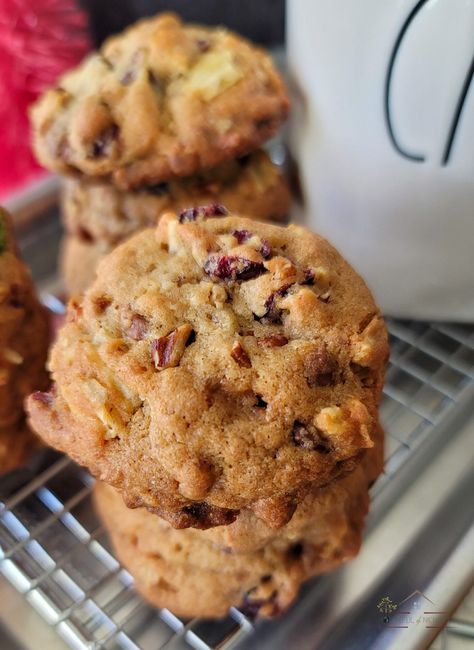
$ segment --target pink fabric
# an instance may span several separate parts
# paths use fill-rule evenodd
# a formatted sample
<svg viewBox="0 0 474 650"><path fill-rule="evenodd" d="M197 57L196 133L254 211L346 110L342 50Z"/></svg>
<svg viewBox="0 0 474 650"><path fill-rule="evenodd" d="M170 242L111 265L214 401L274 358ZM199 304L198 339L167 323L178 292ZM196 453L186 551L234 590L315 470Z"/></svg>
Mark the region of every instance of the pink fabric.
<svg viewBox="0 0 474 650"><path fill-rule="evenodd" d="M27 114L27 108L41 92L54 83L60 74L78 63L90 48L87 18L77 7L73 0L0 0L0 153L0 198L3 198L26 182L45 173L35 161L30 149L30 132Z"/></svg>

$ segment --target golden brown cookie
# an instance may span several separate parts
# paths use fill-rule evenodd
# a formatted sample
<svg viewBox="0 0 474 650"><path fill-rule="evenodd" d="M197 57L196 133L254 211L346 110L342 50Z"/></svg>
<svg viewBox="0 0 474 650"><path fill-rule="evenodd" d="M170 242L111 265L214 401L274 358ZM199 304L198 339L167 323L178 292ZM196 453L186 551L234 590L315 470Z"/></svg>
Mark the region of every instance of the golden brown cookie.
<svg viewBox="0 0 474 650"><path fill-rule="evenodd" d="M82 293L94 281L97 267L101 259L110 252L114 248L109 245L98 240L94 242L88 242L76 237L66 234L63 238L60 246L59 263L60 273L67 295L72 296Z"/></svg>
<svg viewBox="0 0 474 650"><path fill-rule="evenodd" d="M100 514L108 530L117 556L134 578L137 591L154 606L168 608L177 615L188 617L219 617L225 615L230 606L240 607L246 614L273 617L285 611L294 601L303 582L311 577L327 572L355 556L360 548L362 529L368 506L367 486L363 472L358 470L345 479L346 488L333 503L333 509L312 520L314 524L286 537L283 531L258 551L237 553L218 548L203 537L203 533L192 529L176 530L160 518L149 513L144 509L127 510L117 490L103 483L97 483L95 487L95 501Z"/></svg>
<svg viewBox="0 0 474 650"><path fill-rule="evenodd" d="M40 162L49 169L63 173L81 172L90 176L108 176L116 186L125 189L163 182L174 176L186 176L247 153L259 146L275 133L287 115L289 106L286 89L269 56L249 42L226 29L184 24L176 15L165 13L139 22L118 35L107 40L99 52L91 55L79 67L63 76L56 87L46 92L32 109L35 151Z"/></svg>
<svg viewBox="0 0 474 650"><path fill-rule="evenodd" d="M10 218L4 210L0 209L0 472L8 471L20 463L27 455L28 447L35 446L35 438L25 427L23 402L26 396L34 390L39 389L44 390L48 384L47 374L45 369L49 332L46 312L37 300L29 271L21 260L14 240Z"/></svg>
<svg viewBox="0 0 474 650"><path fill-rule="evenodd" d="M315 539L316 534L323 539L329 537L337 522L343 520L348 503L358 494L364 493L380 474L383 468L384 431L380 426L374 440L375 446L367 450L359 466L350 474L336 479L325 486L313 488L297 506L294 515L286 525L276 530L257 517L251 510L241 510L235 521L227 526L218 526L202 531L191 529L189 531L201 536L221 549L242 552L257 551L270 542L280 541L297 543L301 538L311 537Z"/></svg>
<svg viewBox="0 0 474 650"><path fill-rule="evenodd" d="M68 233L88 243L99 241L112 245L116 245L139 230L156 225L158 217L165 211L180 211L185 208L217 202L226 206L229 210L265 220L282 221L287 217L290 206L290 194L288 184L279 167L273 163L266 152L259 150L241 159L228 161L212 169L187 178L173 178L169 182L132 191L121 191L105 182L82 179L67 179L64 186L62 206L62 212Z"/></svg>
<svg viewBox="0 0 474 650"><path fill-rule="evenodd" d="M52 350L51 365L58 395L38 395L28 401L32 424L47 443L66 452L103 480L117 487L130 507L145 506L169 520L175 527L209 527L232 522L241 508L248 508L272 527L284 526L311 485L323 485L359 463L364 450L372 447L378 424L378 407L388 349L385 324L366 285L327 241L299 226L281 227L234 216L208 218L217 208L206 206L162 217L156 230L145 230L117 248L99 264L97 279L82 298L69 306L69 319Z"/></svg>

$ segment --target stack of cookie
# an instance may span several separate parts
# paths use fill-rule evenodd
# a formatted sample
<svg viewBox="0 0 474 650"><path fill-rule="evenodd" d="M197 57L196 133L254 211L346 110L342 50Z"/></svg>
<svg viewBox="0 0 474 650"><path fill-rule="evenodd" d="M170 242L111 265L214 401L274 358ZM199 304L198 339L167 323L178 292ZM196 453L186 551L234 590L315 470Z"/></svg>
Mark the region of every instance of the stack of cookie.
<svg viewBox="0 0 474 650"><path fill-rule="evenodd" d="M68 319L51 353L51 367L56 387L49 393L35 393L28 402L32 424L45 441L89 468L99 480L95 498L119 558L134 576L136 587L151 603L185 616L221 616L233 604L251 614L272 617L289 607L304 580L338 566L357 553L368 502L368 487L381 470L382 436L378 422L378 408L388 350L384 322L364 282L325 240L299 226L282 227L227 214L221 205L211 205L163 215L155 230L147 229L129 239L103 259L92 287L68 306Z"/></svg>
<svg viewBox="0 0 474 650"><path fill-rule="evenodd" d="M260 219L282 220L288 214L290 196L285 179L260 146L276 132L288 113L288 101L284 85L268 56L228 30L185 25L173 14L164 14L158 17L141 21L121 35L108 40L99 53L93 54L78 68L63 77L59 86L46 94L32 111L38 160L51 170L74 177L66 181L63 200L63 215L66 232L61 263L66 288L71 293L79 293L92 281L98 261L116 245L138 230L155 224L160 212L220 201L232 209Z"/></svg>
<svg viewBox="0 0 474 650"><path fill-rule="evenodd" d="M49 337L47 314L37 299L29 271L20 259L13 233L11 220L7 213L0 208L0 474L14 469L24 461L37 444L37 440L26 425L23 401L34 389L45 389L49 383L45 367Z"/></svg>

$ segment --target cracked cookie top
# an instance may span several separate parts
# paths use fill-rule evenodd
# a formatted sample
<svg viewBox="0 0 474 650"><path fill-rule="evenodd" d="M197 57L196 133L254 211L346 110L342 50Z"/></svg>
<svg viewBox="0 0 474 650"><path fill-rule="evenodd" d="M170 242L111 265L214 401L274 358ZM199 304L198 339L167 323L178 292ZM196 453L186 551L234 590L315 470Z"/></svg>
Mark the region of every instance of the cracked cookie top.
<svg viewBox="0 0 474 650"><path fill-rule="evenodd" d="M189 175L255 149L274 134L288 113L289 103L285 87L270 58L263 51L226 29L184 24L176 15L165 13L139 22L120 34L107 40L99 52L92 54L77 68L61 77L56 87L46 92L31 110L36 156L45 167L63 173L81 173L92 176L106 176L123 189L167 181L171 177Z"/></svg>
<svg viewBox="0 0 474 650"><path fill-rule="evenodd" d="M57 386L55 394L37 394L28 401L34 427L48 443L70 454L103 480L116 486L130 506L145 506L168 519L175 527L209 527L232 522L241 508L248 508L274 528L284 525L311 486L324 485L338 475L355 468L377 431L377 412L388 349L385 325L366 285L328 242L300 226L279 227L227 214L224 206L214 204L163 215L156 230L145 230L117 248L99 264L97 278L81 300L69 304L69 321L60 333L51 355L51 367Z"/></svg>

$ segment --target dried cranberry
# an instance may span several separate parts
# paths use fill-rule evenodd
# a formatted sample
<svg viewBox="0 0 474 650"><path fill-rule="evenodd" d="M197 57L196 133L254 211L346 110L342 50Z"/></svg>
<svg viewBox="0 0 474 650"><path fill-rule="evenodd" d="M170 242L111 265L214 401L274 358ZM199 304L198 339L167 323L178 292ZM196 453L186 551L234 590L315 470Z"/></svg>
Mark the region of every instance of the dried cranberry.
<svg viewBox="0 0 474 650"><path fill-rule="evenodd" d="M271 605L271 609L266 611L265 615L269 617L277 616L280 612L280 608L276 602L277 592L275 591L266 599L251 599L251 592L245 595L239 609L244 615L252 619L257 617L261 608Z"/></svg>
<svg viewBox="0 0 474 650"><path fill-rule="evenodd" d="M248 280L259 276L266 271L262 262L255 262L243 257L226 255L220 256L215 255L208 258L204 265L204 269L205 273L218 279L231 281L240 280Z"/></svg>
<svg viewBox="0 0 474 650"><path fill-rule="evenodd" d="M199 217L207 218L205 217L224 216L228 214L228 210L222 205L217 203L213 203L208 205L191 207L181 210L178 216L179 223L182 223L194 221Z"/></svg>
<svg viewBox="0 0 474 650"><path fill-rule="evenodd" d="M250 231L243 229L245 230L235 230L231 233L237 240L239 244L241 244L250 239L253 235Z"/></svg>
<svg viewBox="0 0 474 650"><path fill-rule="evenodd" d="M266 311L263 317L267 319L272 322L279 322L281 319L282 310L277 307L276 302L277 298L282 297L286 295L289 289L294 283L288 283L272 293L265 302L265 307Z"/></svg>
<svg viewBox="0 0 474 650"><path fill-rule="evenodd" d="M37 391L32 394L32 399L41 403L46 406L51 407L54 402L55 395L53 391L47 392Z"/></svg>
<svg viewBox="0 0 474 650"><path fill-rule="evenodd" d="M271 256L271 247L268 241L264 239L262 239L262 244L260 248L260 252L263 258L266 259Z"/></svg>
<svg viewBox="0 0 474 650"><path fill-rule="evenodd" d="M314 427L306 425L299 421L295 421L292 430L292 438L295 445L304 449L311 451L316 451L323 454L328 454L330 451L330 447L328 441L324 438L319 430Z"/></svg>

